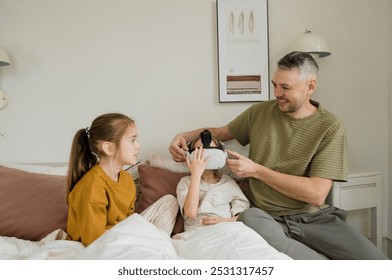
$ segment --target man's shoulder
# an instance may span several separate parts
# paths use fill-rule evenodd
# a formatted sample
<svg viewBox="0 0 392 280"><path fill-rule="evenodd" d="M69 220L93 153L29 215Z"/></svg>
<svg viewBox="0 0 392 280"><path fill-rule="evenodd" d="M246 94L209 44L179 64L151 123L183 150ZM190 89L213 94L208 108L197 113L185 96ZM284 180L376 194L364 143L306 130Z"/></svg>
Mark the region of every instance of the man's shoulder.
<svg viewBox="0 0 392 280"><path fill-rule="evenodd" d="M343 125L343 123L340 117L338 117L338 115L320 106L319 106L318 110L320 114L321 117L326 121L328 121L332 123L336 123L342 125Z"/></svg>
<svg viewBox="0 0 392 280"><path fill-rule="evenodd" d="M321 129L325 129L328 131L327 134L345 134L345 129L344 124L340 117L339 117L334 113L320 106L319 107L318 109L319 113L319 120L316 125Z"/></svg>

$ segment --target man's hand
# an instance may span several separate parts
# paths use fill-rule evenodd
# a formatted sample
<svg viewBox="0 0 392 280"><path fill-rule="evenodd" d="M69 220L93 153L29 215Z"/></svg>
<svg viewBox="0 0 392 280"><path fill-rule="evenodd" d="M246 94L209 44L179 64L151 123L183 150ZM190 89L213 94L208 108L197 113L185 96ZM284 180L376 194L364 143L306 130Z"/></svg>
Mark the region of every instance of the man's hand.
<svg viewBox="0 0 392 280"><path fill-rule="evenodd" d="M230 169L236 176L245 178L250 177L255 177L253 176L256 171L256 163L251 160L248 158L240 154L230 150L227 150L228 155L230 156L227 160L227 164Z"/></svg>
<svg viewBox="0 0 392 280"><path fill-rule="evenodd" d="M232 151L227 151L231 158L227 159L227 164L232 172L237 176L247 178L251 177L264 182L267 185L282 194L293 199L305 202L315 206L319 206L323 205L328 194L332 186L333 180L325 178L299 176L282 173L270 169L262 165L257 164L248 158Z"/></svg>
<svg viewBox="0 0 392 280"><path fill-rule="evenodd" d="M186 160L186 151L188 151L187 143L185 137L184 137L180 134L173 138L173 139L169 147L169 151L173 159L174 160L178 162L182 162Z"/></svg>

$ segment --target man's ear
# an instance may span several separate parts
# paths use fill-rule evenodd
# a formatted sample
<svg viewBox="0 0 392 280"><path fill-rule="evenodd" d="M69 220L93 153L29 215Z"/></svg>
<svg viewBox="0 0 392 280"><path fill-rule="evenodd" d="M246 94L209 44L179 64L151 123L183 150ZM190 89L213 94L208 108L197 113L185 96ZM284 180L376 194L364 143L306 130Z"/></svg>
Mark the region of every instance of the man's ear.
<svg viewBox="0 0 392 280"><path fill-rule="evenodd" d="M101 148L104 153L109 156L114 156L115 152L115 147L114 143L106 141L105 141L101 143Z"/></svg>
<svg viewBox="0 0 392 280"><path fill-rule="evenodd" d="M307 84L308 88L309 94L313 94L315 91L317 87L317 80L315 79L310 79L308 82L308 86Z"/></svg>

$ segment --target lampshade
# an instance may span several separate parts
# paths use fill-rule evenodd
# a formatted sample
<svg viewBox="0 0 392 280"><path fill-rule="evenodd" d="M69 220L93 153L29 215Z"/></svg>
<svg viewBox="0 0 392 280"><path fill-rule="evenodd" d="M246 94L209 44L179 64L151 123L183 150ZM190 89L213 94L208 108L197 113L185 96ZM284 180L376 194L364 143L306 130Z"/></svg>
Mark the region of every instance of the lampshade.
<svg viewBox="0 0 392 280"><path fill-rule="evenodd" d="M0 49L0 66L5 66L10 65L10 59L7 53L1 48Z"/></svg>
<svg viewBox="0 0 392 280"><path fill-rule="evenodd" d="M304 34L297 39L292 45L290 49L290 51L297 51L306 52L312 54L313 56L324 57L328 56L331 54L329 46L325 39L319 35L311 33L311 30L307 29Z"/></svg>

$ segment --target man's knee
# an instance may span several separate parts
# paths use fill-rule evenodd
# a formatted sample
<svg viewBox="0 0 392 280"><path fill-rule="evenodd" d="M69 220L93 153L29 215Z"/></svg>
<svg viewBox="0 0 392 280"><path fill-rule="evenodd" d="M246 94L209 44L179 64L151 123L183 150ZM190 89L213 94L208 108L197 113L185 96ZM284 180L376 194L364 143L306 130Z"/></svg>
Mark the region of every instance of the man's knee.
<svg viewBox="0 0 392 280"><path fill-rule="evenodd" d="M265 219L269 220L273 220L271 216L264 211L258 208L249 208L241 213L239 216L238 221L240 221L247 225L254 223L255 220L261 220Z"/></svg>

